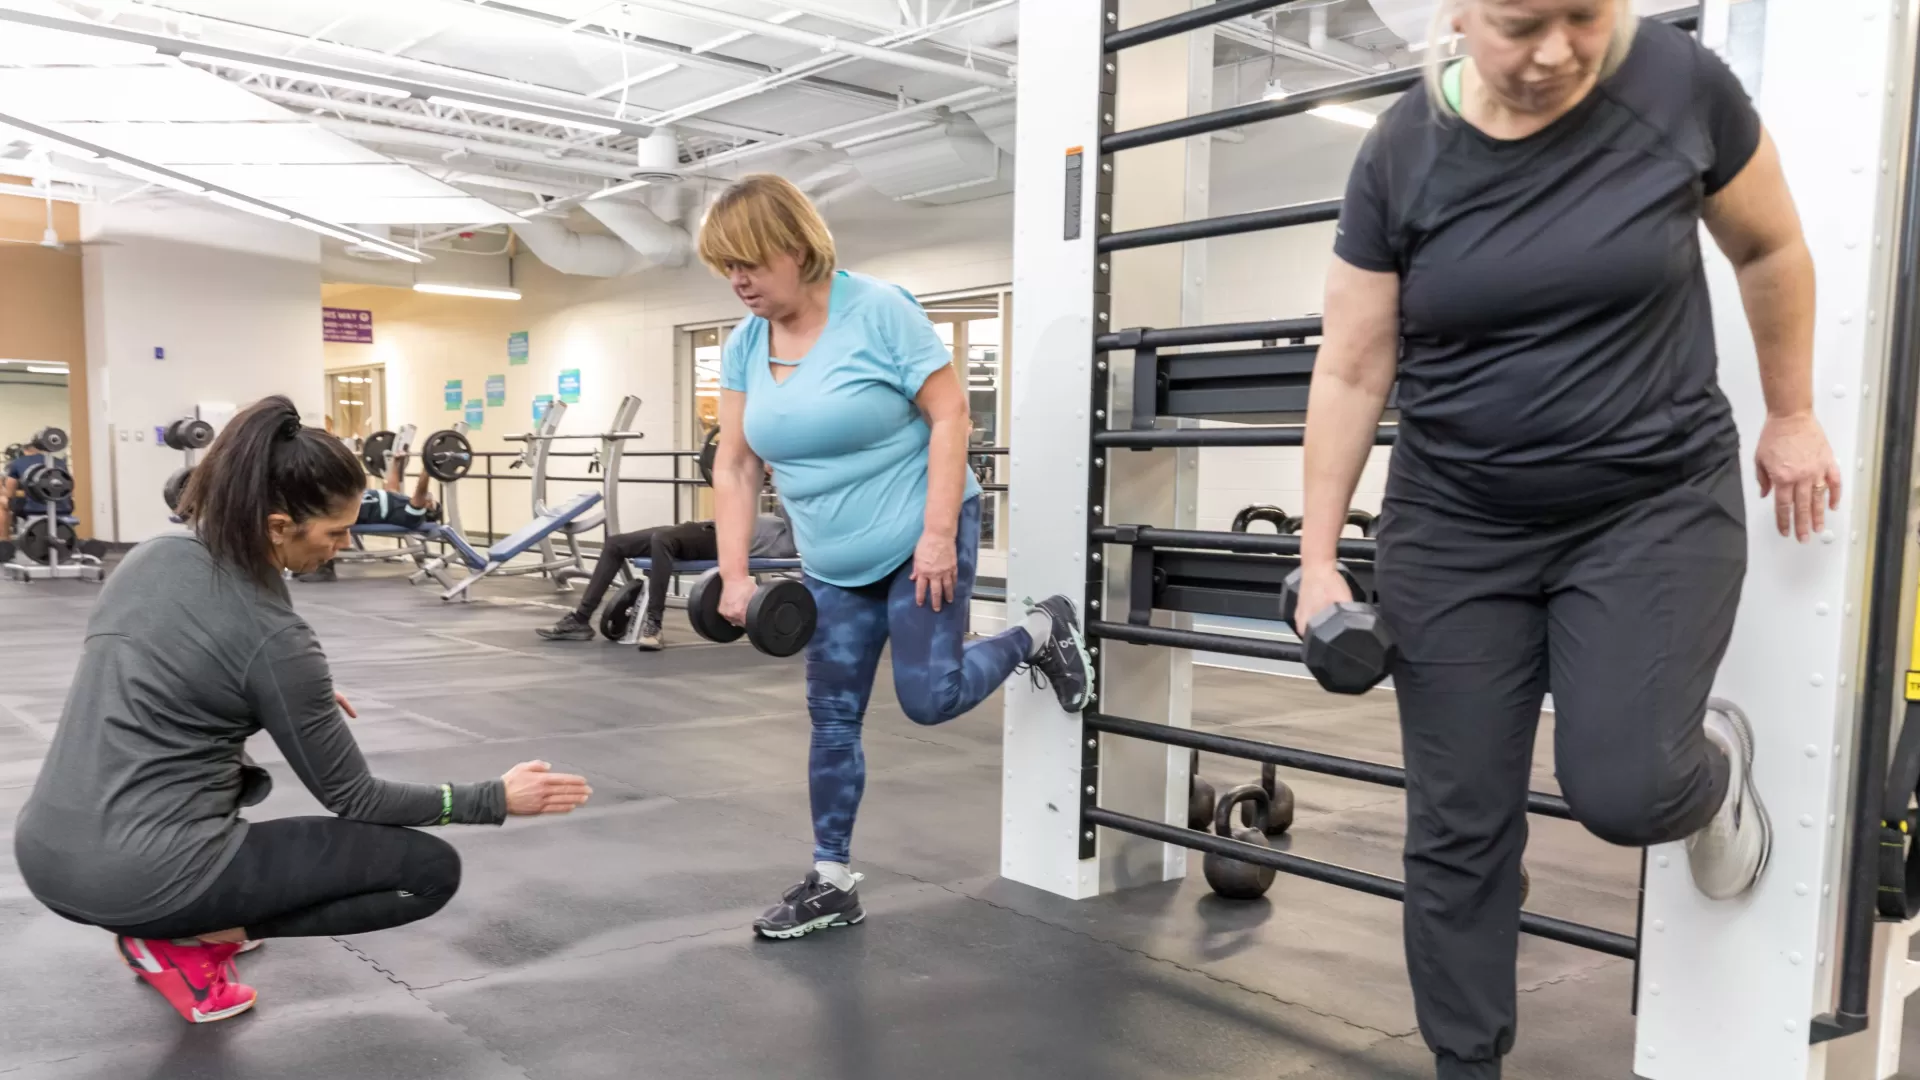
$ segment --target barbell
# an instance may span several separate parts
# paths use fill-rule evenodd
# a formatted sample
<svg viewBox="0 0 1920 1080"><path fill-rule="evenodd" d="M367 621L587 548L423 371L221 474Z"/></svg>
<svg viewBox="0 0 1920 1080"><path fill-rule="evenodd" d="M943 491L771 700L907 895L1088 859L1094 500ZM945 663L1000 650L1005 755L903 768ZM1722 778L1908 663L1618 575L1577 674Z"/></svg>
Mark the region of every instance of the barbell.
<svg viewBox="0 0 1920 1080"><path fill-rule="evenodd" d="M36 444L51 453L59 453L65 450L69 444L69 438L65 430L52 426L48 426L35 433L30 439L30 444Z"/></svg>
<svg viewBox="0 0 1920 1080"><path fill-rule="evenodd" d="M444 483L454 482L468 475L473 463L473 452L469 440L461 432L446 428L431 435L421 444L420 455L424 471L432 478ZM362 446L362 461L370 475L384 476L398 437L392 431L377 431L367 437Z"/></svg>
<svg viewBox="0 0 1920 1080"><path fill-rule="evenodd" d="M214 441L215 432L211 424L196 417L185 417L169 423L163 431L163 442L167 447L178 450L203 449Z"/></svg>

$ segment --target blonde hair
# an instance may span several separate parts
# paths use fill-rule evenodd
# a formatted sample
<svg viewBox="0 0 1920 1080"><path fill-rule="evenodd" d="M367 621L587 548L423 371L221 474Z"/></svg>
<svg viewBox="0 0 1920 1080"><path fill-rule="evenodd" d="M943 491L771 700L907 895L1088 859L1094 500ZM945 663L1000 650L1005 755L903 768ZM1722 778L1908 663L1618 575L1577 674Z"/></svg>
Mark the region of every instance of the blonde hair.
<svg viewBox="0 0 1920 1080"><path fill-rule="evenodd" d="M787 179L771 174L754 174L739 179L723 191L710 208L699 230L698 249L701 260L717 273L725 274L729 265L764 266L777 254L784 251L797 259L802 282L813 284L830 278L836 266L835 242L823 218L807 197Z"/></svg>
<svg viewBox="0 0 1920 1080"><path fill-rule="evenodd" d="M1424 79L1430 103L1437 113L1447 113L1442 79L1444 70L1458 48L1458 41L1444 54L1436 45L1441 39L1452 34L1449 20L1467 5L1481 0L1438 0L1428 34L1428 44L1424 61ZM1630 51L1637 31L1638 19L1633 10L1632 0L1616 0L1617 15L1613 34L1597 78L1603 80L1615 73L1625 61Z"/></svg>

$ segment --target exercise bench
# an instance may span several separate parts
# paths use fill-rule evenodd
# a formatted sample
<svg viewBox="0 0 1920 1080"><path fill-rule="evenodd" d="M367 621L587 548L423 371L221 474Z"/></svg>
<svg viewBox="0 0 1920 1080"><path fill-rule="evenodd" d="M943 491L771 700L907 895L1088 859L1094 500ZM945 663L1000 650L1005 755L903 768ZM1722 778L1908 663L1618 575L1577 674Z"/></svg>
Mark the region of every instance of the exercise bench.
<svg viewBox="0 0 1920 1080"><path fill-rule="evenodd" d="M525 553L553 534L562 530L600 503L603 497L600 492L590 492L578 495L525 525L488 548L484 559L469 560L469 567L474 570L470 575L445 589L442 600L470 600L469 589L483 578L500 571L511 560Z"/></svg>

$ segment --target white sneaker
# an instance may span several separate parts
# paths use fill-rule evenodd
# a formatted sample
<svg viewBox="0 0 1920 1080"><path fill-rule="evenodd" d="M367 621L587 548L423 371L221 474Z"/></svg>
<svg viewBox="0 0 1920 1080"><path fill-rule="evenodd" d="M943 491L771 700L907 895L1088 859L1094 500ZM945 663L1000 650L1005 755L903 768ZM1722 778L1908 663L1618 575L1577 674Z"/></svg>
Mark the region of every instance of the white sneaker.
<svg viewBox="0 0 1920 1080"><path fill-rule="evenodd" d="M1761 876L1769 859L1772 836L1771 824L1752 779L1754 740L1750 723L1738 706L1722 699L1709 700L1703 726L1705 735L1731 762L1727 796L1710 823L1685 841L1693 881L1703 894L1714 900L1732 899L1750 890Z"/></svg>

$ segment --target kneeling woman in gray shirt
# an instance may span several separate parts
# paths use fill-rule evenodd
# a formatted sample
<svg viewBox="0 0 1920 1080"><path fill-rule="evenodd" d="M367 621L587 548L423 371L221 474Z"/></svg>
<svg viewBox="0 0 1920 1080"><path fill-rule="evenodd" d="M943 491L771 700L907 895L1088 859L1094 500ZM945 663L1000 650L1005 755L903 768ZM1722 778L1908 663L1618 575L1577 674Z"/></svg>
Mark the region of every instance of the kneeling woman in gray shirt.
<svg viewBox="0 0 1920 1080"><path fill-rule="evenodd" d="M58 915L115 932L122 958L192 1023L226 1019L253 1006L255 991L239 983L231 958L245 946L266 938L360 934L410 923L439 911L460 885L460 858L447 842L405 826L501 823L508 814L564 813L585 802L590 792L583 778L550 772L544 762L523 762L500 779L471 784L406 784L372 777L348 727L317 637L291 606L281 572L314 570L346 546L365 480L359 463L340 441L306 426L288 399L272 396L238 414L195 470L180 510L193 531L150 539L130 552L100 593L62 719L15 832L16 861L32 894ZM301 781L335 817L300 817L248 823L239 812L265 798L272 779L244 756L245 739L264 728Z"/></svg>

